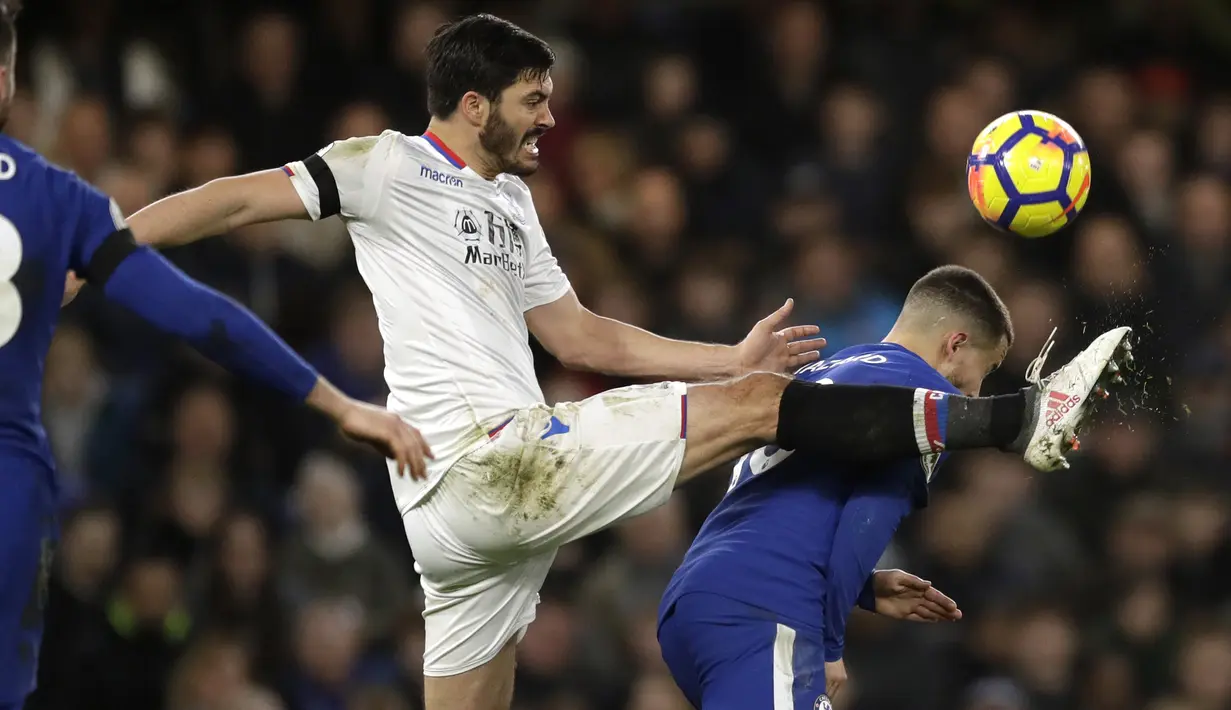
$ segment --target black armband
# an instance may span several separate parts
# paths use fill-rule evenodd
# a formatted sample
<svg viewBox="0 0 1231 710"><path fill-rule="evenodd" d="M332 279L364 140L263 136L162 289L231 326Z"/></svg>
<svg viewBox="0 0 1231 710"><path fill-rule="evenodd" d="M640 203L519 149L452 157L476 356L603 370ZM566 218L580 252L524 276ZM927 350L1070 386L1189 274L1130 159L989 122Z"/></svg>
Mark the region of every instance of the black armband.
<svg viewBox="0 0 1231 710"><path fill-rule="evenodd" d="M319 154L313 154L303 161L307 170L317 187L319 196L320 218L323 219L340 213L340 197L335 177L328 165Z"/></svg>
<svg viewBox="0 0 1231 710"><path fill-rule="evenodd" d="M137 245L130 229L124 228L107 236L94 252L82 275L94 288L102 289L118 267L124 260L138 249Z"/></svg>

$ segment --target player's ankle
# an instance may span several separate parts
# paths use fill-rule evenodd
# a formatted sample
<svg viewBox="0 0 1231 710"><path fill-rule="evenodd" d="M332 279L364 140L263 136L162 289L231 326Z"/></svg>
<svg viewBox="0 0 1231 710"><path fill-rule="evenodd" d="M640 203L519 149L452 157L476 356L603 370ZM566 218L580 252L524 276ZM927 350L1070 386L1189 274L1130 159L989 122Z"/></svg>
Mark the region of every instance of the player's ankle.
<svg viewBox="0 0 1231 710"><path fill-rule="evenodd" d="M1027 386L1017 393L992 397L991 424L991 433L996 447L1006 452L1023 453L1031 435L1034 421L1029 412L1036 389Z"/></svg>
<svg viewBox="0 0 1231 710"><path fill-rule="evenodd" d="M951 397L949 401L945 445L948 450L961 450L983 448L996 448L1010 452L1022 434L1024 423L1029 419L1026 415L1026 399L1023 393L1014 394L989 397Z"/></svg>

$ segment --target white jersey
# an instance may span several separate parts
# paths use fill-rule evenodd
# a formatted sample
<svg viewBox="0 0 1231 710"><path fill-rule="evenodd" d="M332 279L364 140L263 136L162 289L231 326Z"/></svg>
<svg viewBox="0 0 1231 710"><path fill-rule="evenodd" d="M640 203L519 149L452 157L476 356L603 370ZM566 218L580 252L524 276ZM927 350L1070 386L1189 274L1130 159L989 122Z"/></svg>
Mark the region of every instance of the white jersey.
<svg viewBox="0 0 1231 710"><path fill-rule="evenodd" d="M535 373L524 312L564 297L571 287L548 246L525 183L512 175L483 179L434 136L409 136L387 130L379 136L336 141L308 159L284 167L313 220L340 214L354 243L358 268L372 293L384 344L385 376L390 392L388 407L422 432L436 457L428 466L428 481L393 477L393 491L402 512L419 502L459 458L478 447L512 412L544 402Z"/></svg>

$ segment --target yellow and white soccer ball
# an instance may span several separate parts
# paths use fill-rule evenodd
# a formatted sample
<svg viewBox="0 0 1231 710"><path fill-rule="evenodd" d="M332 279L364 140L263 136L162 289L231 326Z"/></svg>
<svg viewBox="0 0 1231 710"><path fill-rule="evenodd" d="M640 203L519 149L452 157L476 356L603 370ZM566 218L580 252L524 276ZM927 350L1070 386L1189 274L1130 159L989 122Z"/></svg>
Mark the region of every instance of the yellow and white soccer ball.
<svg viewBox="0 0 1231 710"><path fill-rule="evenodd" d="M1040 111L1027 110L1007 114L990 123L977 137L968 160L968 190L976 209L987 222L1001 229L1029 238L1047 236L1073 221L1086 204L1091 182L1091 167L1085 143L1071 126L1056 116Z"/></svg>

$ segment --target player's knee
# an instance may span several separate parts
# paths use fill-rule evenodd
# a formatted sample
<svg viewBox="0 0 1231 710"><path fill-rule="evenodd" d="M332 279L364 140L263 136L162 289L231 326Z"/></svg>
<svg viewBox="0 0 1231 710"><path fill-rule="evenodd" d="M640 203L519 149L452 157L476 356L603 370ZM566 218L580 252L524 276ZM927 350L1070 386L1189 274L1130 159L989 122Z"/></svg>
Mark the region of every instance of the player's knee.
<svg viewBox="0 0 1231 710"><path fill-rule="evenodd" d="M778 405L783 391L790 380L788 377L768 372L754 372L729 380L690 388L690 399L705 399L704 405L707 411L714 412L718 418L730 422L724 426L742 425L758 429L776 424Z"/></svg>
<svg viewBox="0 0 1231 710"><path fill-rule="evenodd" d="M790 380L787 376L769 372L753 372L729 381L727 385L728 395L734 405L745 405L758 408L766 405L771 406L776 410L777 403Z"/></svg>

